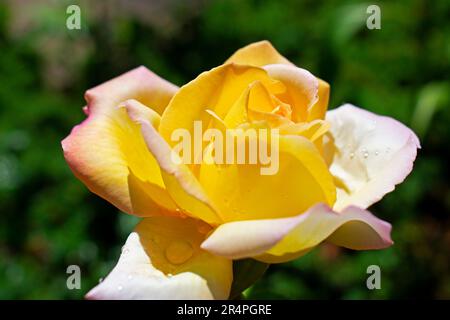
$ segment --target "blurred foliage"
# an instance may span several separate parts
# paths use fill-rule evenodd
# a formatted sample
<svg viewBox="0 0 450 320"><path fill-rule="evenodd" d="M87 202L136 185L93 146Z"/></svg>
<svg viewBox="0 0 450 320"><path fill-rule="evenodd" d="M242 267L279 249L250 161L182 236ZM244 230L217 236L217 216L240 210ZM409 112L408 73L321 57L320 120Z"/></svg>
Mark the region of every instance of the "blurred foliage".
<svg viewBox="0 0 450 320"><path fill-rule="evenodd" d="M324 245L298 260L282 265L272 265L261 280L244 293L249 298L335 298L339 299L450 298L450 187L449 183L450 141L449 76L450 68L450 1L377 1L382 13L382 30L368 30L365 25L367 3L354 1L273 0L265 1L136 1L4 1L0 2L0 299L27 299L80 298L115 266L121 246L137 220L124 214L90 192L73 176L63 158L60 142L84 117L81 109L85 90L141 64L180 86L202 72L222 63L234 50L253 41L268 39L289 59L329 82L332 88L330 108L350 102L375 112L393 117L417 130L421 137L422 147L413 172L405 182L372 209L374 213L393 224L394 247L381 251L357 252ZM65 26L66 6L75 3L81 5L82 30L68 30ZM370 291L366 288L366 267L373 264L380 265L382 272L382 289ZM66 267L73 263L82 268L82 290L66 289Z"/></svg>

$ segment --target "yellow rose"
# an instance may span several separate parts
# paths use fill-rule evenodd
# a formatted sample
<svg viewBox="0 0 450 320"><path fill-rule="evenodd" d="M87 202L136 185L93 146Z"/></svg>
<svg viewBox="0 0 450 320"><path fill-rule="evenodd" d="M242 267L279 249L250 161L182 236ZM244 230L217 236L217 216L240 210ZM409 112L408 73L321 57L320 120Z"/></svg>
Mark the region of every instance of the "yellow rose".
<svg viewBox="0 0 450 320"><path fill-rule="evenodd" d="M350 105L345 105L327 113L329 85L305 70L297 67L279 54L268 41L261 41L240 49L222 65L204 73L180 88L162 79L144 67L140 67L87 91L85 112L88 116L62 143L65 157L75 175L92 191L110 202L123 211L143 218L124 246L119 262L107 278L86 296L93 299L189 299L228 298L232 281L232 260L249 257L269 263L285 262L297 258L324 241L348 248L359 250L384 248L392 245L390 224L378 219L365 209L391 191L410 173L419 145L417 137L410 129L393 119L377 115ZM276 173L268 175L261 174L262 164L214 163L212 152L205 151L202 161L191 164L173 161L173 150L177 143L172 134L181 128L191 134L197 121L204 128L216 128L223 131L263 127L277 132L278 152L278 167Z"/></svg>

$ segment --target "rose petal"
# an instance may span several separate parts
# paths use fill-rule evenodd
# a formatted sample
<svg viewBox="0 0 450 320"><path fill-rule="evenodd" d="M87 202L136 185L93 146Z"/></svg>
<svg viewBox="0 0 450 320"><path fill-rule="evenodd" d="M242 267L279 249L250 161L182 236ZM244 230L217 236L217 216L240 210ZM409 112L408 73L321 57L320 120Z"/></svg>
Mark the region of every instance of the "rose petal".
<svg viewBox="0 0 450 320"><path fill-rule="evenodd" d="M246 88L230 109L224 120L224 123L227 128L235 128L242 124L254 121L265 121L273 127L292 122L287 118L272 112L280 103L267 89L260 81L255 81Z"/></svg>
<svg viewBox="0 0 450 320"><path fill-rule="evenodd" d="M131 118L135 123L140 125L143 138L148 149L156 160L157 164L161 171L163 181L170 196L177 205L183 210L184 214L197 218L212 224L219 224L221 220L216 211L215 206L210 200L195 176L191 171L188 166L179 161L175 162L174 159L177 155L151 124L148 119L132 111L140 104L136 101L127 101L125 105Z"/></svg>
<svg viewBox="0 0 450 320"><path fill-rule="evenodd" d="M85 98L88 103L87 107L88 113L105 111L107 112L112 108L116 107L120 102L130 99L135 99L152 109L161 115L164 110L173 96L178 91L178 87L167 81L161 78L143 66L140 66L104 83L86 91Z"/></svg>
<svg viewBox="0 0 450 320"><path fill-rule="evenodd" d="M318 93L318 99L315 104L312 105L309 110L308 115L308 121L312 121L316 119L324 119L325 117L328 106L330 91L330 85L325 81L319 78L317 78L319 82Z"/></svg>
<svg viewBox="0 0 450 320"><path fill-rule="evenodd" d="M116 266L106 278L86 295L86 299L212 299L226 299L229 295L232 279L232 262L227 259L215 256L199 248L200 244L208 230L208 226L192 219L166 217L144 218L133 233L131 233L122 249L122 253Z"/></svg>
<svg viewBox="0 0 450 320"><path fill-rule="evenodd" d="M272 64L281 64L291 66L295 66L279 53L272 45L269 41L260 41L248 45L235 52L225 63L232 63L255 66L261 67ZM315 104L311 106L308 115L308 121L316 119L324 119L328 104L330 88L329 84L321 79L317 78L319 82L318 93L318 99Z"/></svg>
<svg viewBox="0 0 450 320"><path fill-rule="evenodd" d="M291 65L277 64L264 66L264 68L272 78L279 80L285 85L287 90L283 93L278 95L279 98L290 105L292 109L292 120L295 122L303 122L307 120L311 109L319 99L318 93L319 87L319 82L317 78L308 71Z"/></svg>
<svg viewBox="0 0 450 320"><path fill-rule="evenodd" d="M211 150L206 156L205 161L200 167L199 180L211 200L216 204L224 221L260 219L267 217L277 218L291 216L306 210L311 206L319 202L325 202L332 206L335 200L335 188L333 180L323 159L313 144L306 138L299 136L282 136L274 135L271 139L279 139L279 152L271 149L270 138L267 144L271 154L270 164L264 165L259 162L255 164L248 163L240 165L237 161L224 165L214 163ZM246 147L246 153L249 153L248 146L265 140L249 135ZM245 135L245 131L241 133L236 130L236 136ZM279 159L275 158L274 154L279 155Z"/></svg>
<svg viewBox="0 0 450 320"><path fill-rule="evenodd" d="M379 249L387 247L392 244L390 233L391 228L390 224L377 218L367 211L356 207L349 207L341 213L335 212L323 203L311 208L298 216L286 218L229 222L220 226L202 243L201 247L211 253L233 259L253 257L259 260L272 263L283 262L294 259L326 240L341 246L356 250Z"/></svg>
<svg viewBox="0 0 450 320"><path fill-rule="evenodd" d="M275 63L291 64L288 60L281 55L272 45L269 41L264 40L250 44L236 51L225 63L233 63L245 65L249 65L256 66L260 67L269 64L277 64Z"/></svg>
<svg viewBox="0 0 450 320"><path fill-rule="evenodd" d="M258 80L272 92L281 92L286 89L281 83L270 78L265 70L259 68L247 66L240 66L232 64L223 65L201 74L195 79L182 87L179 91L173 98L162 116L159 132L172 147L178 142L172 140L171 135L175 130L183 128L188 130L193 138L194 134L193 129L195 121L201 121L203 130L207 129L211 120L210 115L205 111L209 110L213 111L219 118L224 119L232 106L246 88L253 82Z"/></svg>
<svg viewBox="0 0 450 320"><path fill-rule="evenodd" d="M377 115L351 105L347 104L327 113L327 119L331 124L330 130L332 137L332 161L330 170L338 182L338 198L334 208L339 210L349 205L355 205L365 208L378 201L387 193L393 191L396 185L402 182L411 171L420 145L418 138L411 130L399 122L391 118Z"/></svg>
<svg viewBox="0 0 450 320"><path fill-rule="evenodd" d="M93 192L112 203L121 210L131 214L142 216L152 216L162 207L171 210L175 210L175 205L167 195L157 162L147 150L138 125L131 121L123 108L118 108L121 102L129 98L136 98L147 103L161 112L177 88L144 68L140 67L90 90L86 92L88 118L73 129L71 133L62 143L65 158L75 175ZM158 127L160 119L159 114L146 106L143 106L137 111L153 125Z"/></svg>

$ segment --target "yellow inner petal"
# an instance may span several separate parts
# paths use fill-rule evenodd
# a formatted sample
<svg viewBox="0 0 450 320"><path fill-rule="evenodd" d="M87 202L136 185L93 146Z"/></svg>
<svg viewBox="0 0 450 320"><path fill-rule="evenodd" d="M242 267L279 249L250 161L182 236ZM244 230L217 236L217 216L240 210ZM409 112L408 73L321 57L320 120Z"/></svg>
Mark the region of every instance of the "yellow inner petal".
<svg viewBox="0 0 450 320"><path fill-rule="evenodd" d="M223 165L202 163L199 175L200 182L204 187L207 194L217 206L221 216L224 221L273 218L292 216L301 213L316 203L323 202L333 206L336 196L333 180L323 159L313 144L304 137L296 136L279 136L280 141L279 170L275 175L261 175L261 164L231 164ZM212 163L212 152L208 152L207 157ZM252 138L247 139L248 144Z"/></svg>

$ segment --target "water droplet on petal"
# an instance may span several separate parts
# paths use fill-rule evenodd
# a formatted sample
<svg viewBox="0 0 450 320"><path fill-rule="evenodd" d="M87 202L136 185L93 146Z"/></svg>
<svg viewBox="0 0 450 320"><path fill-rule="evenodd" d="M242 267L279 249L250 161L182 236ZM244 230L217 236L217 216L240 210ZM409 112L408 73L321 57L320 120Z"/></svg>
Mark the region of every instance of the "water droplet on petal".
<svg viewBox="0 0 450 320"><path fill-rule="evenodd" d="M375 154L376 156L379 155L379 151L375 151Z"/></svg>
<svg viewBox="0 0 450 320"><path fill-rule="evenodd" d="M128 275L127 278L129 280L130 280L134 277L132 275Z"/></svg>
<svg viewBox="0 0 450 320"><path fill-rule="evenodd" d="M117 288L120 292L123 288L120 284Z"/></svg>
<svg viewBox="0 0 450 320"><path fill-rule="evenodd" d="M205 224L200 224L199 226L198 224L197 231L202 234L207 234L211 229L211 227L209 225Z"/></svg>
<svg viewBox="0 0 450 320"><path fill-rule="evenodd" d="M355 155L352 151L350 154L350 159L353 159Z"/></svg>
<svg viewBox="0 0 450 320"><path fill-rule="evenodd" d="M169 278L173 276L171 273L168 273L167 275Z"/></svg>
<svg viewBox="0 0 450 320"><path fill-rule="evenodd" d="M364 148L361 150L364 158L366 158L370 155L369 154L366 148Z"/></svg>
<svg viewBox="0 0 450 320"><path fill-rule="evenodd" d="M186 241L174 241L166 248L165 255L168 261L173 264L181 264L185 262L191 258L193 254L193 249L191 245Z"/></svg>
<svg viewBox="0 0 450 320"><path fill-rule="evenodd" d="M99 278L99 283L103 282L103 278Z"/></svg>

